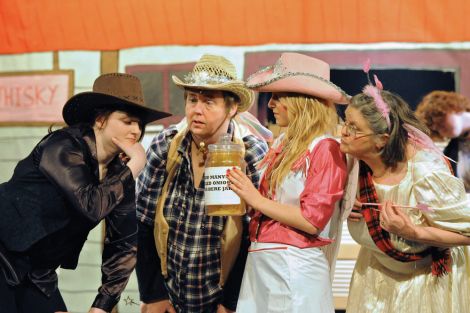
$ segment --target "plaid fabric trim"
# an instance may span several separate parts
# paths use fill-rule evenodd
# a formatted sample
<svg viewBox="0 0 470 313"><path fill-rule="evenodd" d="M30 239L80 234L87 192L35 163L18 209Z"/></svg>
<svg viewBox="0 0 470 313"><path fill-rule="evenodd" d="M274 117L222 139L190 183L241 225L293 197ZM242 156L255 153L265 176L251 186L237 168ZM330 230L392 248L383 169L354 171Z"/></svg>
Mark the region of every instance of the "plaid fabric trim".
<svg viewBox="0 0 470 313"><path fill-rule="evenodd" d="M392 258L401 262L411 262L420 260L431 254L433 262L432 269L434 275L440 276L449 271L445 265L449 263L450 253L449 249L442 250L435 247L431 247L419 253L406 253L395 249L391 243L389 233L380 226L380 212L375 210L374 206L362 205L361 212L366 221L369 233L374 242L379 249ZM359 185L360 187L360 203L380 203L372 180L372 173L370 168L361 160L360 165Z"/></svg>

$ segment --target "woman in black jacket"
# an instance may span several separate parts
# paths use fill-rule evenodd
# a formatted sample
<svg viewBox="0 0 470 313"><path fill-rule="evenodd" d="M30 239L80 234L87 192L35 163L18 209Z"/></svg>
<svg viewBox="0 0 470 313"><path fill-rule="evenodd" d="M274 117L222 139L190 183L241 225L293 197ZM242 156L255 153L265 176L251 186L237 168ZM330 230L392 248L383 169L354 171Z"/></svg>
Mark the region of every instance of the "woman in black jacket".
<svg viewBox="0 0 470 313"><path fill-rule="evenodd" d="M100 76L95 81L92 92L80 93L68 100L63 109L64 120L70 126L48 134L33 150L30 155L18 163L11 179L0 186L0 312L14 313L19 312L51 313L67 310L57 286L57 276L55 270L59 267L70 269L76 268L80 252L89 233L103 218L106 222L106 231L102 261L102 284L89 312L110 312L117 303L135 265L137 224L135 214L135 179L145 165L145 152L139 141L143 135L145 124L170 115L145 107L140 81L132 75L114 73Z"/></svg>

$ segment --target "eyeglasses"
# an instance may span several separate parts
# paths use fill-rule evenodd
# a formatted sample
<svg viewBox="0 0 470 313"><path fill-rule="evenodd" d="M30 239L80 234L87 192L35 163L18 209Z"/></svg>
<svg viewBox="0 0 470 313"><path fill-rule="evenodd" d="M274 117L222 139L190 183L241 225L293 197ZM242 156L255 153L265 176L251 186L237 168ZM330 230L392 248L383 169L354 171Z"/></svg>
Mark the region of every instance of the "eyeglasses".
<svg viewBox="0 0 470 313"><path fill-rule="evenodd" d="M345 135L352 138L353 140L369 136L375 135L375 133L372 133L359 135L357 135L361 133L361 131L359 131L355 125L352 125L347 121L340 124L343 130L344 128L345 130Z"/></svg>

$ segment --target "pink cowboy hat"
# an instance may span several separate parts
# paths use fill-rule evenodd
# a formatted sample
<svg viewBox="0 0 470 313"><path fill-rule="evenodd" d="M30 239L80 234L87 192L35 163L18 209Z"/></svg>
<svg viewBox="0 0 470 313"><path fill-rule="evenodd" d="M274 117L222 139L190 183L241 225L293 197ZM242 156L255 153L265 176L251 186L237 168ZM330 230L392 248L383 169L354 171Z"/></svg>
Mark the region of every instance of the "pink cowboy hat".
<svg viewBox="0 0 470 313"><path fill-rule="evenodd" d="M252 89L263 92L291 92L304 94L313 96L340 104L348 104L350 96L345 93L341 88L330 82L330 68L328 64L321 60L301 54L295 53L283 53L274 66L270 66L255 73L248 78L246 85Z"/></svg>

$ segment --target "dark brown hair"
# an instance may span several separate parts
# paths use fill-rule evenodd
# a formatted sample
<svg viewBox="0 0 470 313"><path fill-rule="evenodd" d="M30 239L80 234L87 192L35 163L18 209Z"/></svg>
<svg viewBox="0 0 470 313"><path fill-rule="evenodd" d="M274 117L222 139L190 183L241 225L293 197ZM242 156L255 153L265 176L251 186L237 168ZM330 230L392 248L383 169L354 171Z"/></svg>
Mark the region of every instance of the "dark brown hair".
<svg viewBox="0 0 470 313"><path fill-rule="evenodd" d="M85 123L91 127L93 127L95 123L98 119L103 118L105 122L106 121L108 120L110 115L114 112L117 111L121 111L125 113L130 117L138 119L138 121L139 127L141 131L141 135L139 139L139 141L144 137L146 125L144 124L142 120L135 112L131 112L127 109L123 108L112 109L108 108L104 108L102 109L98 109L94 110L94 111L91 118L89 122Z"/></svg>

